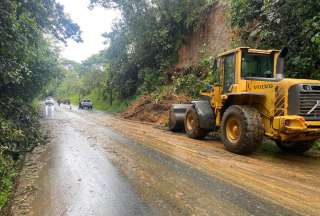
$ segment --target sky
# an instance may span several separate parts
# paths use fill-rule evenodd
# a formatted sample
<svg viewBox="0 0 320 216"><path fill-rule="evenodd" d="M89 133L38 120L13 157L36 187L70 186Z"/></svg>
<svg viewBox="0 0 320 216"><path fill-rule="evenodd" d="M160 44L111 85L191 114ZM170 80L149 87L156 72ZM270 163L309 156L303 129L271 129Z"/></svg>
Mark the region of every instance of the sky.
<svg viewBox="0 0 320 216"><path fill-rule="evenodd" d="M90 0L58 0L58 2L64 6L65 13L75 22L79 25L82 32L83 43L77 43L71 40L68 41L67 47L62 47L62 56L67 59L76 61L80 63L80 62L97 53L105 48L104 42L104 38L102 36L103 33L111 31L111 28L114 21L120 18L120 12L113 10L107 10L103 8L95 8L92 10L88 9L89 4Z"/></svg>

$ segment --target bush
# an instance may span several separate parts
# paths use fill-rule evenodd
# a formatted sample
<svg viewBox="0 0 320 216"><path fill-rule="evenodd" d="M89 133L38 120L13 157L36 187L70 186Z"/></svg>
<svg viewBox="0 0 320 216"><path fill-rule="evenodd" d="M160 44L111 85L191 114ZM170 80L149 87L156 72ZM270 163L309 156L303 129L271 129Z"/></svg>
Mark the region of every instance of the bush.
<svg viewBox="0 0 320 216"><path fill-rule="evenodd" d="M319 1L302 0L280 1L248 0L231 0L231 24L234 29L235 35L239 38L239 42L238 46L247 46L263 48L276 48L280 49L284 47L289 47L289 57L286 62L287 69L285 74L290 77L305 78L319 79L320 69L319 57L320 51L320 6Z"/></svg>
<svg viewBox="0 0 320 216"><path fill-rule="evenodd" d="M194 74L192 73L188 74L179 76L174 76L172 77L174 89L174 92L179 93L184 93L188 95L189 96L194 97L194 98L199 96L200 92L204 87L205 86L202 80Z"/></svg>
<svg viewBox="0 0 320 216"><path fill-rule="evenodd" d="M145 68L139 71L139 78L141 81L141 86L139 87L138 94L142 95L145 94L155 91L158 87L164 84L165 79L162 73L152 70L154 69L149 68Z"/></svg>
<svg viewBox="0 0 320 216"><path fill-rule="evenodd" d="M0 211L12 194L15 177L16 176L15 161L18 160L20 155L32 150L41 140L40 127L38 120L38 116L34 107L25 104L19 100L12 100L8 99L0 102L2 109L0 112L0 179Z"/></svg>
<svg viewBox="0 0 320 216"><path fill-rule="evenodd" d="M9 158L5 158L0 152L0 212L2 208L3 208L7 201L10 197L12 193L14 185L14 183L13 183L16 176L15 165L13 161Z"/></svg>

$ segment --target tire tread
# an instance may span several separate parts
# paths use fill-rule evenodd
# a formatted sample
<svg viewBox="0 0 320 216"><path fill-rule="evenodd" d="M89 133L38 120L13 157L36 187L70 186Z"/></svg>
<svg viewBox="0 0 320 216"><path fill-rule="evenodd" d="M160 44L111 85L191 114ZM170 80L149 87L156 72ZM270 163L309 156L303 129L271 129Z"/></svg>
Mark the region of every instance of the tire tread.
<svg viewBox="0 0 320 216"><path fill-rule="evenodd" d="M249 154L255 151L260 145L262 141L264 132L261 116L259 112L253 107L247 106L233 105L227 109L223 116L222 123L222 140L225 145L226 149L232 152L239 154ZM226 137L225 130L225 124L227 119L230 114L235 114L240 116L240 122L241 126L245 128L245 133L240 138L236 145L230 143Z"/></svg>

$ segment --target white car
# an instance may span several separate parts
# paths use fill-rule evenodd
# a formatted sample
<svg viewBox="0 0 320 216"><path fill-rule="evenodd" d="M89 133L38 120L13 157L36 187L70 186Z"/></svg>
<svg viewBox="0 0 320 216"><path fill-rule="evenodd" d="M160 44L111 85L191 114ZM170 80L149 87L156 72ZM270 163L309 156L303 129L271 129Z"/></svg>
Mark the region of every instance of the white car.
<svg viewBox="0 0 320 216"><path fill-rule="evenodd" d="M92 110L93 106L91 100L85 99L86 100L82 100L79 104L79 109L88 109Z"/></svg>
<svg viewBox="0 0 320 216"><path fill-rule="evenodd" d="M53 105L54 105L54 99L52 98L46 98L45 103L45 105L50 105L48 106Z"/></svg>

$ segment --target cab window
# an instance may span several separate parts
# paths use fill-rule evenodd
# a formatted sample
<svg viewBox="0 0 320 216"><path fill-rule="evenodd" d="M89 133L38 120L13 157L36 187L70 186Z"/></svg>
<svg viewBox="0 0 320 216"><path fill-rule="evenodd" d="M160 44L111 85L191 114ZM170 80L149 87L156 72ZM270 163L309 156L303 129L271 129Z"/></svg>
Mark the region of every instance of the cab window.
<svg viewBox="0 0 320 216"><path fill-rule="evenodd" d="M266 55L247 53L243 53L242 60L242 66L241 64L242 70L242 77L245 78L274 78L273 72L274 60L272 55Z"/></svg>
<svg viewBox="0 0 320 216"><path fill-rule="evenodd" d="M214 65L213 76L213 80L215 85L221 85L221 77L222 65L221 67L222 60L223 59L219 58L216 60L216 64Z"/></svg>
<svg viewBox="0 0 320 216"><path fill-rule="evenodd" d="M224 88L223 86L224 92L225 92L229 91L230 87L234 84L235 80L235 56L236 55L232 54L227 56L224 58Z"/></svg>

